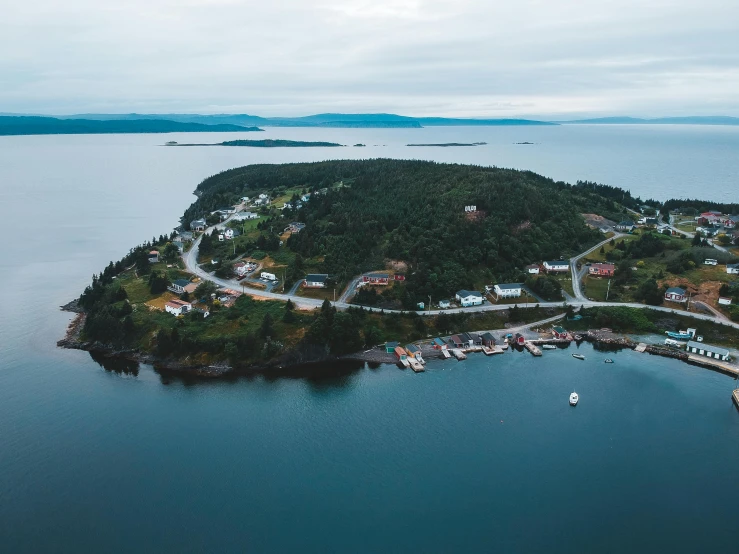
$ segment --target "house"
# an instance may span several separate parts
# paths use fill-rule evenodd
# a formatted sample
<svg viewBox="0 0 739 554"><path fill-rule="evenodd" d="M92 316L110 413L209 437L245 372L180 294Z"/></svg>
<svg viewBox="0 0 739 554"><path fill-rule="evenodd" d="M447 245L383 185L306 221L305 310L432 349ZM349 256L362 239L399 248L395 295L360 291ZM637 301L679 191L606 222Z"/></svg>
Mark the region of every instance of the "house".
<svg viewBox="0 0 739 554"><path fill-rule="evenodd" d="M544 268L548 273L557 272L566 272L570 270L569 261L565 260L559 260L555 261L544 261L543 264Z"/></svg>
<svg viewBox="0 0 739 554"><path fill-rule="evenodd" d="M176 280L167 287L170 291L176 294L181 294L185 292L185 287L190 284L190 281L186 279L180 279Z"/></svg>
<svg viewBox="0 0 739 554"><path fill-rule="evenodd" d="M480 334L476 333L466 333L468 339L468 343L472 346L481 346L482 344L482 339Z"/></svg>
<svg viewBox="0 0 739 554"><path fill-rule="evenodd" d="M589 268L588 272L590 275L606 277L613 277L615 270L615 265L607 263L593 263Z"/></svg>
<svg viewBox="0 0 739 554"><path fill-rule="evenodd" d="M514 339L515 343L520 346L523 346L525 343L525 337L519 333L516 333Z"/></svg>
<svg viewBox="0 0 739 554"><path fill-rule="evenodd" d="M300 199L303 202L308 202L310 199L311 195L312 194L308 193L301 196Z"/></svg>
<svg viewBox="0 0 739 554"><path fill-rule="evenodd" d="M405 275L403 274L397 274L397 273L393 275L393 280L398 281L405 281Z"/></svg>
<svg viewBox="0 0 739 554"><path fill-rule="evenodd" d="M450 341L455 347L460 348L464 347L468 345L460 335L453 335L450 337Z"/></svg>
<svg viewBox="0 0 739 554"><path fill-rule="evenodd" d="M392 341L394 342L386 342L385 345L386 353L393 353L395 350L399 345L400 344L396 341Z"/></svg>
<svg viewBox="0 0 739 554"><path fill-rule="evenodd" d="M440 300L438 304L439 308L442 309L448 309L450 306L450 302L447 300Z"/></svg>
<svg viewBox="0 0 739 554"><path fill-rule="evenodd" d="M466 207L465 205L464 211L467 213L473 213L477 211L476 205L467 205Z"/></svg>
<svg viewBox="0 0 739 554"><path fill-rule="evenodd" d="M247 211L243 212L240 212L234 215L233 220L238 221L242 221L255 219L259 218L259 215L253 212Z"/></svg>
<svg viewBox="0 0 739 554"><path fill-rule="evenodd" d="M525 268L528 274L539 274L540 272L540 266L537 264L530 264L532 265L527 265Z"/></svg>
<svg viewBox="0 0 739 554"><path fill-rule="evenodd" d="M521 284L513 283L508 284L498 284L494 285L493 290L498 300L502 298L507 298L520 297L522 292Z"/></svg>
<svg viewBox="0 0 739 554"><path fill-rule="evenodd" d="M234 264L233 263L233 268L234 272L237 276L241 277L245 276L248 272L248 268L247 263L243 262L238 262Z"/></svg>
<svg viewBox="0 0 739 554"><path fill-rule="evenodd" d="M235 229L227 228L229 229L225 229L223 235L225 239L230 240L239 235L240 234L238 230L233 230Z"/></svg>
<svg viewBox="0 0 739 554"><path fill-rule="evenodd" d="M148 259L149 263L158 263L159 261L159 252L156 250L151 250L148 255Z"/></svg>
<svg viewBox="0 0 739 554"><path fill-rule="evenodd" d="M634 227L634 225L633 221L628 220L626 220L619 223L615 226L615 230L621 232L629 232L633 231Z"/></svg>
<svg viewBox="0 0 739 554"><path fill-rule="evenodd" d="M739 263L734 263L736 264L727 264L726 267L726 272L729 274L739 274Z"/></svg>
<svg viewBox="0 0 739 554"><path fill-rule="evenodd" d="M296 234L298 234L301 230L305 228L305 223L297 222L291 222L284 230L284 232L290 232Z"/></svg>
<svg viewBox="0 0 739 554"><path fill-rule="evenodd" d="M304 285L302 285L306 288L326 288L326 282L328 278L328 274L308 274L305 278Z"/></svg>
<svg viewBox="0 0 739 554"><path fill-rule="evenodd" d="M362 277L363 283L373 285L388 285L389 281L389 274L367 274Z"/></svg>
<svg viewBox="0 0 739 554"><path fill-rule="evenodd" d="M409 344L405 346L405 349L408 355L409 356L413 358L420 358L421 356L421 348L418 346L414 344Z"/></svg>
<svg viewBox="0 0 739 554"><path fill-rule="evenodd" d="M704 265L708 265L717 266L718 264L718 260L716 259L708 259L708 258L703 261Z"/></svg>
<svg viewBox="0 0 739 554"><path fill-rule="evenodd" d="M722 222L725 228L729 229L733 229L739 225L739 215L731 215L725 217Z"/></svg>
<svg viewBox="0 0 739 554"><path fill-rule="evenodd" d="M669 287L665 293L665 300L674 302L678 302L682 303L687 301L687 294L685 290L679 287Z"/></svg>
<svg viewBox="0 0 739 554"><path fill-rule="evenodd" d="M649 217L645 218L645 224L651 226L656 226L658 223L658 219L653 217Z"/></svg>
<svg viewBox="0 0 739 554"><path fill-rule="evenodd" d="M250 200L250 198L245 196L246 197L241 197L241 202L244 203L248 203Z"/></svg>
<svg viewBox="0 0 739 554"><path fill-rule="evenodd" d="M404 361L407 359L407 355L406 350L402 347L398 345L394 348L394 352L399 361Z"/></svg>
<svg viewBox="0 0 739 554"><path fill-rule="evenodd" d="M258 195L258 199L262 200L267 199L270 197L266 194L263 193Z"/></svg>
<svg viewBox="0 0 739 554"><path fill-rule="evenodd" d="M438 337L433 339L432 344L433 348L439 350L443 350L447 349L447 344L440 338Z"/></svg>
<svg viewBox="0 0 739 554"><path fill-rule="evenodd" d="M552 329L553 338L558 339L566 339L568 338L568 334L567 330L560 326L553 326Z"/></svg>
<svg viewBox="0 0 739 554"><path fill-rule="evenodd" d="M183 301L178 299L175 299L170 301L165 304L165 311L174 315L179 316L184 314L188 312L192 309L192 305L188 302Z"/></svg>
<svg viewBox="0 0 739 554"><path fill-rule="evenodd" d="M181 240L176 239L172 240L172 243L179 251L181 254L184 250L185 245L182 240Z"/></svg>
<svg viewBox="0 0 739 554"><path fill-rule="evenodd" d="M483 305L484 299L483 295L478 291L461 290L456 293L455 297L458 302L464 307L479 305Z"/></svg>
<svg viewBox="0 0 739 554"><path fill-rule="evenodd" d="M189 231L181 231L178 236L179 240L183 241L184 242L190 242L194 240L193 232Z"/></svg>
<svg viewBox="0 0 739 554"><path fill-rule="evenodd" d="M724 348L714 346L699 342L693 341L692 340L687 342L687 352L701 355L725 361L729 361L729 350Z"/></svg>
<svg viewBox="0 0 739 554"><path fill-rule="evenodd" d="M197 219L192 221L191 220L190 227L191 231L203 231L205 230L207 226L207 222L203 219Z"/></svg>
<svg viewBox="0 0 739 554"><path fill-rule="evenodd" d="M490 347L494 347L496 344L494 337L490 332L486 332L481 335L481 341L483 346Z"/></svg>
<svg viewBox="0 0 739 554"><path fill-rule="evenodd" d="M732 298L726 297L719 297L718 300L718 304L721 305L731 305L732 303Z"/></svg>
<svg viewBox="0 0 739 554"><path fill-rule="evenodd" d="M717 211L709 211L701 214L697 219L698 223L703 225L708 224L712 225L715 224L720 224L723 218L721 212Z"/></svg>

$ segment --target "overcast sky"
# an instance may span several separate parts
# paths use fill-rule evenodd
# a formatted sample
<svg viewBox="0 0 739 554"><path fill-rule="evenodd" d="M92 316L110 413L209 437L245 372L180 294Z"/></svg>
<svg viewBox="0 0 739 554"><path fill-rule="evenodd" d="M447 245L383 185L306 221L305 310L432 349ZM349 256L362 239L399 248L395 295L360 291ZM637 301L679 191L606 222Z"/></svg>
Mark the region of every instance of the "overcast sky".
<svg viewBox="0 0 739 554"><path fill-rule="evenodd" d="M588 115L739 115L739 0L595 0L591 1L525 0L0 0L0 112L50 113L119 112L150 112L251 113L259 115L303 115L320 112L392 112L406 115L566 117Z"/></svg>

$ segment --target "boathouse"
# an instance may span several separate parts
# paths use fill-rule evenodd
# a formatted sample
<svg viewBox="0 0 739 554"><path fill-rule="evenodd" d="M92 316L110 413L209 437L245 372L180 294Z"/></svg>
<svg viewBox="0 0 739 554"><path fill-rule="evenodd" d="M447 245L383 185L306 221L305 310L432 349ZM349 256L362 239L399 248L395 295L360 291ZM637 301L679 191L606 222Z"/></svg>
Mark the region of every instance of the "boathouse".
<svg viewBox="0 0 739 554"><path fill-rule="evenodd" d="M567 330L560 326L554 326L552 329L553 337L556 339L567 339L568 334Z"/></svg>
<svg viewBox="0 0 739 554"><path fill-rule="evenodd" d="M398 361L405 361L407 358L407 354L405 350L400 346L396 346L394 350L395 354L398 359Z"/></svg>
<svg viewBox="0 0 739 554"><path fill-rule="evenodd" d="M400 344L396 341L392 341L394 342L386 342L385 345L386 353L391 353L395 352L395 350L399 345Z"/></svg>
<svg viewBox="0 0 739 554"><path fill-rule="evenodd" d="M483 346L492 347L496 345L496 343L493 335L489 332L486 332L481 335L482 344Z"/></svg>
<svg viewBox="0 0 739 554"><path fill-rule="evenodd" d="M421 348L418 346L414 344L409 344L407 345L406 345L405 349L409 357L416 358L421 356Z"/></svg>
<svg viewBox="0 0 739 554"><path fill-rule="evenodd" d="M440 338L438 337L433 339L432 344L434 349L441 350L447 349L447 344Z"/></svg>
<svg viewBox="0 0 739 554"><path fill-rule="evenodd" d="M514 339L515 343L520 346L523 346L525 343L525 338L522 334L518 333L516 333Z"/></svg>
<svg viewBox="0 0 739 554"><path fill-rule="evenodd" d="M724 348L718 347L695 341L688 341L687 346L687 352L696 354L724 361L729 361L729 350Z"/></svg>

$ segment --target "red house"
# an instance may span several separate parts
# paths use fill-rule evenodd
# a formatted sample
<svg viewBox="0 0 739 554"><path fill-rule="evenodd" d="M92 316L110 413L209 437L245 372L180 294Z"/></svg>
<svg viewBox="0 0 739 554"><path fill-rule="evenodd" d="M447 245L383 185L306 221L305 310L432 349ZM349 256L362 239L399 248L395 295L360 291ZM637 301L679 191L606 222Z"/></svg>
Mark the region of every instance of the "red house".
<svg viewBox="0 0 739 554"><path fill-rule="evenodd" d="M552 329L553 337L556 339L566 339L568 338L568 334L567 330L560 326L554 326Z"/></svg>
<svg viewBox="0 0 739 554"><path fill-rule="evenodd" d="M599 276L612 277L615 271L615 265L606 263L593 263L589 268L589 275Z"/></svg>
<svg viewBox="0 0 739 554"><path fill-rule="evenodd" d="M394 274L393 279L396 281L404 281L405 279L405 275L401 274Z"/></svg>
<svg viewBox="0 0 739 554"><path fill-rule="evenodd" d="M389 274L368 274L363 276L363 282L372 285L388 285L389 281Z"/></svg>
<svg viewBox="0 0 739 554"><path fill-rule="evenodd" d="M518 345L523 346L525 343L525 337L519 333L516 333L515 336L515 343Z"/></svg>

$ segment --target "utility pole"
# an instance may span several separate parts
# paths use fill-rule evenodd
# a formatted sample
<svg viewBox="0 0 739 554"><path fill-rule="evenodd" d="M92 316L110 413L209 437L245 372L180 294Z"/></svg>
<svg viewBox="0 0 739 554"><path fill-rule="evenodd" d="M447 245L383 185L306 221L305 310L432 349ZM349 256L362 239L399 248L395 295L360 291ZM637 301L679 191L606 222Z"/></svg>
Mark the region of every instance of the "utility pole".
<svg viewBox="0 0 739 554"><path fill-rule="evenodd" d="M430 311L431 307L431 295L428 296L429 302L427 311Z"/></svg>
<svg viewBox="0 0 739 554"><path fill-rule="evenodd" d="M335 287L333 291L334 295L334 303L336 303L336 291Z"/></svg>
<svg viewBox="0 0 739 554"><path fill-rule="evenodd" d="M611 281L609 278L608 283L608 285L606 297L606 301L607 303L608 299L610 288Z"/></svg>

